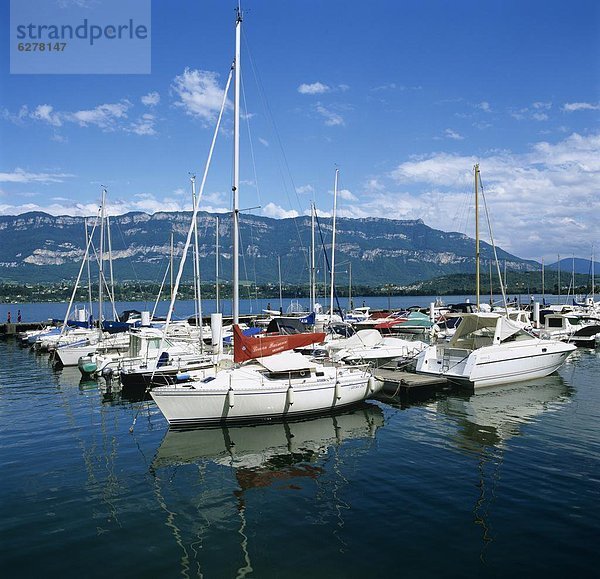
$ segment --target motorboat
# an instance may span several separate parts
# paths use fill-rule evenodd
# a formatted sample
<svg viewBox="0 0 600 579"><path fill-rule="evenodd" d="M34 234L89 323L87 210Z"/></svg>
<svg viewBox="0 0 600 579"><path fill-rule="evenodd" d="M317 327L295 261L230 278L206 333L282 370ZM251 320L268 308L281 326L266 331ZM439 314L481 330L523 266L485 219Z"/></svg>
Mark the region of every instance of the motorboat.
<svg viewBox="0 0 600 579"><path fill-rule="evenodd" d="M463 315L454 335L449 342L432 345L417 356L416 369L417 373L443 376L452 382L471 386L477 388L517 382L547 376L560 367L571 353L577 348L573 345L554 340L543 340L532 335L519 324L497 313L471 313Z"/></svg>
<svg viewBox="0 0 600 579"><path fill-rule="evenodd" d="M600 317L597 317L570 312L562 314L546 314L544 317L544 325L539 332L540 337L546 339L552 339L566 341L573 344L584 347L594 347L600 340Z"/></svg>

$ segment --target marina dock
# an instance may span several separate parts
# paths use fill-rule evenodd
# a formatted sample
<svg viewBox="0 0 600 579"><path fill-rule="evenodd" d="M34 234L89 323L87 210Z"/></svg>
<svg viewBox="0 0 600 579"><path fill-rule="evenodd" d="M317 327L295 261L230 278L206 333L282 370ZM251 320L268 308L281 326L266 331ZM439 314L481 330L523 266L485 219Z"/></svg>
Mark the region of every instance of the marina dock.
<svg viewBox="0 0 600 579"><path fill-rule="evenodd" d="M4 323L0 324L0 336L14 336L21 332L32 330L41 329L48 325L48 321L44 322L26 322L8 323Z"/></svg>
<svg viewBox="0 0 600 579"><path fill-rule="evenodd" d="M442 376L435 376L423 375L391 368L383 367L373 371L375 378L384 382L383 396L390 395L395 397L399 397L403 400L414 400L426 398L439 391L448 388L448 380Z"/></svg>

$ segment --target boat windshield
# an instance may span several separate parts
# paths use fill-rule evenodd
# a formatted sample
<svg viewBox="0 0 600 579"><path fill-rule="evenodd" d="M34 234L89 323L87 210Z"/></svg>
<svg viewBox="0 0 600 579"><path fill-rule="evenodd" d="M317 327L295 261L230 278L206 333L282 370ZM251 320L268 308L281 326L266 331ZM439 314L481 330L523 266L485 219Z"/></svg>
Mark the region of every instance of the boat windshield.
<svg viewBox="0 0 600 579"><path fill-rule="evenodd" d="M467 314L463 316L455 334L449 343L452 347L468 349L476 349L482 347L516 340L531 339L531 337L521 326L510 320L504 317L492 314Z"/></svg>

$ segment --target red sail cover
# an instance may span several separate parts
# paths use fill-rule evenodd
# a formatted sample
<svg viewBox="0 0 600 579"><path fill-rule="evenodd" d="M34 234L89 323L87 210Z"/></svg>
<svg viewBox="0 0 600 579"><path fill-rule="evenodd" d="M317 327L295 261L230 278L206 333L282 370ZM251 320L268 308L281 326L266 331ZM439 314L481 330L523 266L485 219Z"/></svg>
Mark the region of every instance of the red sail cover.
<svg viewBox="0 0 600 579"><path fill-rule="evenodd" d="M257 358L268 356L289 350L325 341L325 333L301 333L297 334L253 337L244 336L238 325L234 325L233 329L234 335L234 362L241 362Z"/></svg>

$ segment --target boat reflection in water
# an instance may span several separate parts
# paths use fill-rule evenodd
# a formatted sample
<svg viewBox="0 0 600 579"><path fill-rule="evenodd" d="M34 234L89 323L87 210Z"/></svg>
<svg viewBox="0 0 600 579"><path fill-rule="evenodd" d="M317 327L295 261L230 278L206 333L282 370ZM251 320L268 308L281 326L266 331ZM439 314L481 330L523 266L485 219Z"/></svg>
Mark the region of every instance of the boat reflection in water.
<svg viewBox="0 0 600 579"><path fill-rule="evenodd" d="M502 448L507 440L520 434L521 425L533 422L542 414L556 410L570 400L571 390L559 374L555 373L549 376L522 383L481 389L470 395L453 395L438 401L434 405L437 412L456 418L461 428L453 439L460 449L479 451L490 446Z"/></svg>
<svg viewBox="0 0 600 579"><path fill-rule="evenodd" d="M203 552L205 558L214 544L222 545L232 540L239 545L236 555L232 550L226 564L220 557L220 564L233 565L231 569L220 568L218 573L225 577L229 571L240 578L253 572L247 538L257 534L255 515L259 512L266 521L282 516L278 508L270 512L268 505L279 504L273 494L296 490L298 500L315 502L315 488L320 501L331 492L326 504L335 503L337 494L347 482L341 471L356 467L352 461L372 448L378 429L384 425L384 413L378 405L366 402L345 411L304 420L270 422L251 425L209 427L190 430L168 430L153 459L150 470L155 480L155 495L167 518L166 522L180 550L182 571L184 575L192 568L196 573L210 575L210 559L199 560ZM174 513L169 504L188 504L187 508ZM253 509L250 504L251 499L261 505ZM344 509L335 507L335 511L339 517ZM227 529L226 536L218 534ZM280 522L289 526L289 520Z"/></svg>
<svg viewBox="0 0 600 579"><path fill-rule="evenodd" d="M250 426L228 426L187 430L168 430L156 454L153 464L154 469L181 464L209 461L238 469L270 470L319 457L332 446L341 445L346 439L373 438L377 429L384 424L383 411L375 404L364 403L346 412L331 414L311 419L262 423Z"/></svg>
<svg viewBox="0 0 600 579"><path fill-rule="evenodd" d="M558 373L527 382L478 390L472 395L452 395L429 406L431 410L445 415L456 421L459 430L449 439L455 447L476 457L479 495L472 510L474 523L482 528L482 547L480 558L484 562L486 548L494 539L491 529L491 510L499 490L497 486L502 478L505 486L509 489L512 466L501 478L503 464L511 449L508 441L514 437L522 436L524 426L533 424L541 420L542 415L558 411L571 400L572 389ZM528 438L534 439L535 434Z"/></svg>

